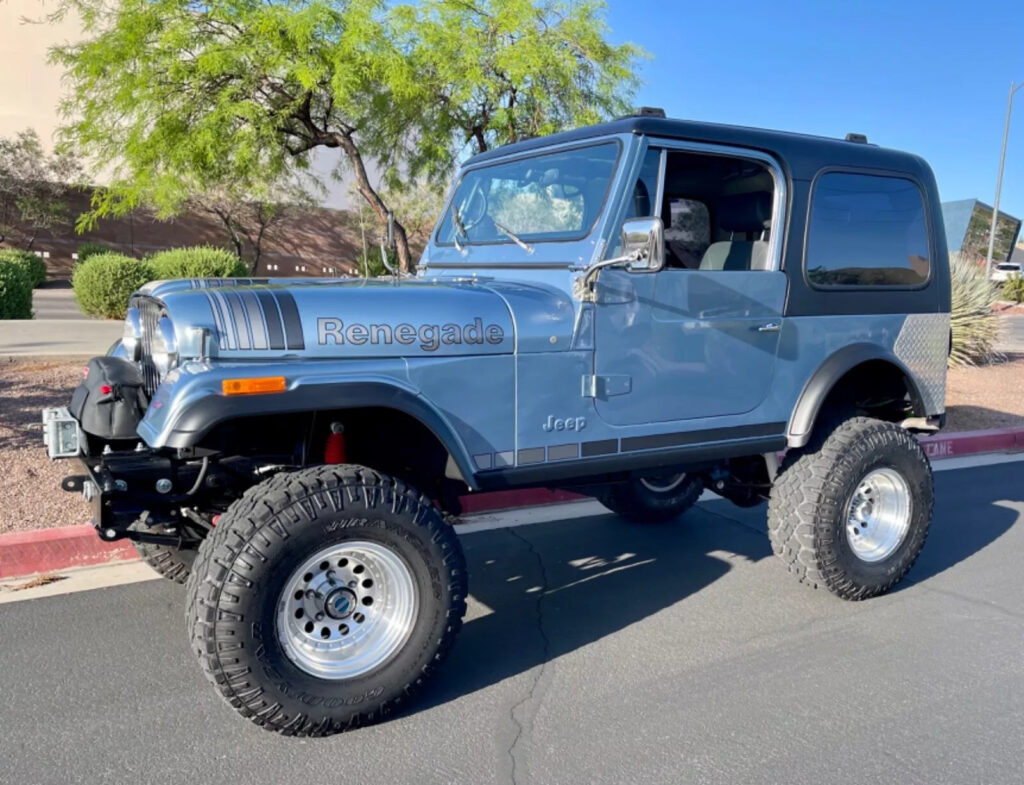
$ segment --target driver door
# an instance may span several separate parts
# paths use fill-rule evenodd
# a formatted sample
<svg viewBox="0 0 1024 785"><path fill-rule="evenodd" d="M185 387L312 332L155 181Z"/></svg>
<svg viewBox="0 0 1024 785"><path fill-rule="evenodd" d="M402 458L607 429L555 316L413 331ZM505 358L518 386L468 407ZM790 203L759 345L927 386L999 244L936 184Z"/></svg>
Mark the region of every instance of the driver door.
<svg viewBox="0 0 1024 785"><path fill-rule="evenodd" d="M705 191L715 203L707 210L705 248L686 268L676 255L676 265L650 275L632 274L620 269L605 269L599 277L595 313L595 374L602 394L595 398L596 413L609 424L620 426L740 415L759 406L769 391L775 367L787 287L785 274L778 270L779 242L736 239L738 232L725 228L756 220L750 206L755 201L765 202L765 222L780 228L781 176L775 176L775 199L727 192L733 180L707 184L688 175L687 165L696 170L705 165L706 154L679 157L674 168L666 165L667 149L649 148L639 174L659 172L657 183L646 182L640 191L657 195L649 209L666 223L666 238L673 238L673 219L679 215L674 201L662 196L675 179L683 187ZM726 161L712 161L703 171L731 171ZM755 269L743 269L743 257L753 246L755 262L744 262ZM695 221L690 220L686 229L692 233Z"/></svg>

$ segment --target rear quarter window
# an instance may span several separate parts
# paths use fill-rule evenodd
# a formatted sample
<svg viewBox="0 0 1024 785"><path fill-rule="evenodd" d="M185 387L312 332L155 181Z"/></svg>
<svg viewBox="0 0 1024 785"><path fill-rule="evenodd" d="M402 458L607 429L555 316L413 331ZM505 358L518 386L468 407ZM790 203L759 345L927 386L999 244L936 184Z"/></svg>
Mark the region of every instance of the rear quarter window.
<svg viewBox="0 0 1024 785"><path fill-rule="evenodd" d="M926 283L930 276L929 247L922 192L914 182L905 178L837 172L820 175L813 188L805 260L807 279L815 287L917 287Z"/></svg>

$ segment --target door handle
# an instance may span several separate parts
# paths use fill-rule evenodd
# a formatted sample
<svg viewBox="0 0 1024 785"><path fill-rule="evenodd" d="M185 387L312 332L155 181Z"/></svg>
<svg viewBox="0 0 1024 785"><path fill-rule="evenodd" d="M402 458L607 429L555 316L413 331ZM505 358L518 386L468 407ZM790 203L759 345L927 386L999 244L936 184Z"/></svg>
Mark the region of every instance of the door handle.
<svg viewBox="0 0 1024 785"><path fill-rule="evenodd" d="M781 322L769 322L764 324L757 327L757 331L763 333L777 332L781 330Z"/></svg>

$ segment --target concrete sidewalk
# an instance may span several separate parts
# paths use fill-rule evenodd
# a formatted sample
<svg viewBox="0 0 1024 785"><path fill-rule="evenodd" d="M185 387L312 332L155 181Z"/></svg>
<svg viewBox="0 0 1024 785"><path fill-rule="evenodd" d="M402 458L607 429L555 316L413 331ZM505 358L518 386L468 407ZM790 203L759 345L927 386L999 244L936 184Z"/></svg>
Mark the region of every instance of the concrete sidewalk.
<svg viewBox="0 0 1024 785"><path fill-rule="evenodd" d="M106 320L56 318L54 319L6 320L0 323L0 357L89 356L104 354L113 342L121 337L123 330L123 322Z"/></svg>
<svg viewBox="0 0 1024 785"><path fill-rule="evenodd" d="M6 320L0 323L0 358L15 357L93 356L105 353L111 344L122 336L123 324L120 320L89 319L80 311L68 281L52 281L33 291L33 310L35 318L30 320Z"/></svg>
<svg viewBox="0 0 1024 785"><path fill-rule="evenodd" d="M1024 354L1024 315L1008 314L1000 317L1002 324L1001 333L995 349L1006 354Z"/></svg>

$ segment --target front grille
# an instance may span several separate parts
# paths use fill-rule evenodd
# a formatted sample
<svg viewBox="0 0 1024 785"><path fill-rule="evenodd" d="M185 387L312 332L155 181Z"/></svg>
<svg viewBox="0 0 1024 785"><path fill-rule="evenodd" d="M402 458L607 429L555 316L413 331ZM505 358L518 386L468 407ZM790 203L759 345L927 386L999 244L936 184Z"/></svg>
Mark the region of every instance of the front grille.
<svg viewBox="0 0 1024 785"><path fill-rule="evenodd" d="M133 299L132 305L138 308L140 313L141 341L140 364L146 391L150 396L154 394L160 380L158 371L153 361L152 338L157 328L158 321L161 315L161 307L157 301L147 297L137 297Z"/></svg>

